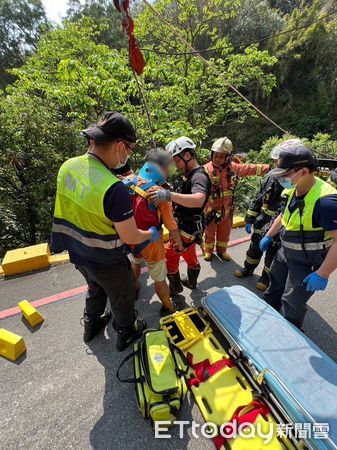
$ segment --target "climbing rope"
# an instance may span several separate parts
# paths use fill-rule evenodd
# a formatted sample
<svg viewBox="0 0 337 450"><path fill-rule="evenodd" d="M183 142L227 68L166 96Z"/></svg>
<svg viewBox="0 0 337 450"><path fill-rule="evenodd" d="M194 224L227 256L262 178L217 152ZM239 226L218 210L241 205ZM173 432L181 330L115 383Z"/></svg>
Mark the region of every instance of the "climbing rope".
<svg viewBox="0 0 337 450"><path fill-rule="evenodd" d="M166 25L178 38L187 47L204 63L218 74L222 80L226 83L229 88L231 89L247 103L260 115L264 118L274 126L284 133L288 132L275 122L256 106L243 94L228 81L218 69L215 64L208 60L203 57L202 54L195 49L180 33L164 16L157 11L151 3L147 0L142 0L162 22L166 24Z"/></svg>
<svg viewBox="0 0 337 450"><path fill-rule="evenodd" d="M142 75L138 77L135 71L131 66L132 71L137 85L137 87L144 105L145 113L147 122L151 137L151 143L153 148L155 149L157 148L155 139L154 138L154 134L150 113L150 109L149 109L145 93L145 90Z"/></svg>

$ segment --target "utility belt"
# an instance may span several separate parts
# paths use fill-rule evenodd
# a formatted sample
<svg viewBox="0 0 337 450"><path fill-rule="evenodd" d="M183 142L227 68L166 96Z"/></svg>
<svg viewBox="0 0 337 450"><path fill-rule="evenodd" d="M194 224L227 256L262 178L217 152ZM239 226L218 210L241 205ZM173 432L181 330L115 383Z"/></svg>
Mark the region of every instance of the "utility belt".
<svg viewBox="0 0 337 450"><path fill-rule="evenodd" d="M196 215L191 216L183 214L177 214L176 212L175 216L181 236L182 236L183 240L184 247L187 247L195 243L200 245L203 240L203 235L205 227L205 219L204 214Z"/></svg>
<svg viewBox="0 0 337 450"><path fill-rule="evenodd" d="M225 217L233 213L233 208L222 208L221 210L211 209L205 214L205 220L206 226L211 225L209 224L213 223L217 224L221 222L225 219Z"/></svg>
<svg viewBox="0 0 337 450"><path fill-rule="evenodd" d="M329 239L323 242L312 242L302 244L300 243L295 243L282 240L282 245L286 248L293 250L303 251L303 244L306 251L310 251L323 250L329 248L333 243L333 239Z"/></svg>
<svg viewBox="0 0 337 450"><path fill-rule="evenodd" d="M208 213L207 213L205 218L206 226L210 225L212 223L218 224L219 223L223 220L224 216L223 211L216 210L212 210Z"/></svg>

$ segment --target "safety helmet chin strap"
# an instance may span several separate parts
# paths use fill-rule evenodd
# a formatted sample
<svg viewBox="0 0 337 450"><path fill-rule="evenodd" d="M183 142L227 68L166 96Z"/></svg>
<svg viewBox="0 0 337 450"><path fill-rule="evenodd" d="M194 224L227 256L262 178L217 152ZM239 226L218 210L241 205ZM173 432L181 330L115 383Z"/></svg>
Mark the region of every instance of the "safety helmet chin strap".
<svg viewBox="0 0 337 450"><path fill-rule="evenodd" d="M184 156L186 151L188 151L191 155L191 151L188 149L187 149L182 152L183 154L182 156L180 152L177 156L180 158L178 159L180 159L184 162L185 166L186 173L188 172L188 168L187 166L188 162L189 162L194 158L192 157L191 156L189 160L185 160L183 156Z"/></svg>

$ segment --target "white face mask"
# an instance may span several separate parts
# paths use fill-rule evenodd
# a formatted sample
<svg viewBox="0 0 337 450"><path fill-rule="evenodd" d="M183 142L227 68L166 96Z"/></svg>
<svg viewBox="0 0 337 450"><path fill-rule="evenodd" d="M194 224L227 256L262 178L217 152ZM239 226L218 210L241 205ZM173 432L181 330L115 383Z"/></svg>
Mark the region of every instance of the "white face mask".
<svg viewBox="0 0 337 450"><path fill-rule="evenodd" d="M118 159L118 163L114 166L113 167L114 169L118 169L123 167L127 162L131 155L128 155L124 147L124 151L126 156L124 162L121 162L120 159L118 151L117 153Z"/></svg>

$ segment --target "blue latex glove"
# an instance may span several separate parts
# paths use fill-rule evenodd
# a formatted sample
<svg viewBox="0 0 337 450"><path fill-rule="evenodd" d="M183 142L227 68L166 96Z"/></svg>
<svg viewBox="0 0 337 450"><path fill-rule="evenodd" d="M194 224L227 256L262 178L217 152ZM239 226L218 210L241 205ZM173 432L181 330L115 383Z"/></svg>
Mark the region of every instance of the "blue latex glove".
<svg viewBox="0 0 337 450"><path fill-rule="evenodd" d="M303 283L307 283L306 288L307 291L315 291L319 290L323 291L326 289L328 282L328 278L323 277L318 274L317 272L314 272L310 274L303 280Z"/></svg>
<svg viewBox="0 0 337 450"><path fill-rule="evenodd" d="M247 223L245 226L245 230L247 234L251 234L252 226L252 224L251 223Z"/></svg>
<svg viewBox="0 0 337 450"><path fill-rule="evenodd" d="M267 235L263 237L259 244L259 247L262 252L265 252L267 250L273 239Z"/></svg>
<svg viewBox="0 0 337 450"><path fill-rule="evenodd" d="M160 238L160 234L156 227L154 226L153 226L149 229L152 233L150 240L149 238L150 242L155 242L159 240Z"/></svg>

